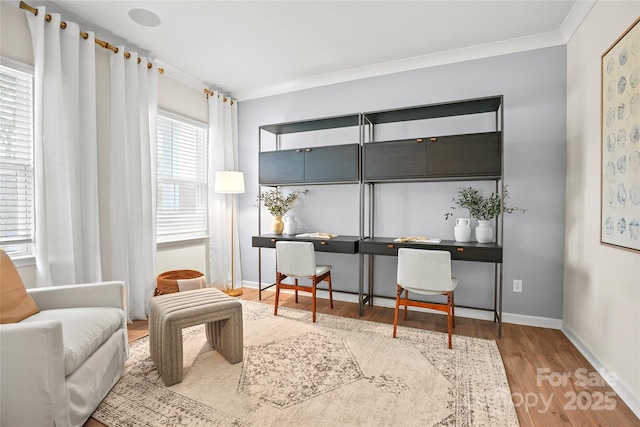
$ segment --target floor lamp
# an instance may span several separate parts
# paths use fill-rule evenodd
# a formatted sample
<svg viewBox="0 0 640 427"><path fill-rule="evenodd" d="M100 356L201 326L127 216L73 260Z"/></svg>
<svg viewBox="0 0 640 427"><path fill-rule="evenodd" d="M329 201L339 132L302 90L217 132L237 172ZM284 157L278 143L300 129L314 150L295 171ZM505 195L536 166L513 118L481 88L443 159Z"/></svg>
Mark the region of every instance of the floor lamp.
<svg viewBox="0 0 640 427"><path fill-rule="evenodd" d="M232 199L231 220L231 288L224 291L231 296L239 296L243 294L242 289L235 289L234 286L234 215L235 194L246 192L245 191L243 172L231 171L217 171L215 178L215 192L218 193L231 194Z"/></svg>

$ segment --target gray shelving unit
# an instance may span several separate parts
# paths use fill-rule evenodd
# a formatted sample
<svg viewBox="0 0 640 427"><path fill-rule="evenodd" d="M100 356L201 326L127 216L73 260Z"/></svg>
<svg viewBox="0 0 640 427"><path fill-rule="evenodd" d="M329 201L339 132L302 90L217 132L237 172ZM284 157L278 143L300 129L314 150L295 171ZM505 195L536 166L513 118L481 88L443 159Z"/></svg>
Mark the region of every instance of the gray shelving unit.
<svg viewBox="0 0 640 427"><path fill-rule="evenodd" d="M362 114L354 114L259 126L259 142L258 146L259 164L259 181L258 192L262 193L262 186L275 187L305 185L333 185L344 184L359 185L359 191L363 192L361 176ZM282 136L290 134L345 128L353 127L357 129L357 140L352 143L317 147L299 147L291 149L281 149ZM329 241L313 240L316 250L326 252L353 254L358 252L358 244L363 236L364 225L360 223L358 234L353 236L340 236L337 241ZM262 286L262 248L274 248L276 240L291 240L291 236L262 235L261 203L259 201L258 220L258 236L253 237L251 246L258 247L258 275L259 299L263 299L261 291L275 285ZM263 136L265 132L275 139L275 150L263 151ZM363 257L359 256L360 272L363 268ZM364 208L360 204L359 212Z"/></svg>
<svg viewBox="0 0 640 427"><path fill-rule="evenodd" d="M398 244L391 238L375 236L375 188L383 183L445 181L465 181L474 180L495 181L495 192L503 196L503 129L504 117L503 96L495 96L381 111L363 113L363 174L362 185L368 189L362 191L361 223L368 216L368 236L360 244L360 253L368 255L368 284L366 294L362 282L359 295L360 311L363 315L365 304L373 305L374 291L374 264L376 255L386 255L397 256L398 247L414 247L425 248L425 245L407 244ZM489 113L495 114L495 130L487 132L439 135L424 135L418 138L376 141L376 125ZM429 249L450 250L453 259L494 263L494 308L477 307L473 308L493 311L500 337L502 320L502 267L503 215L496 219L496 243L485 244L444 241L437 245L428 245ZM368 195L368 206L364 204L365 193Z"/></svg>
<svg viewBox="0 0 640 427"><path fill-rule="evenodd" d="M359 254L359 297L360 315L364 314L364 305L373 305L374 291L374 264L376 255L396 255L399 247L426 247L409 243L398 244L388 237L377 237L375 233L375 186L387 183L431 181L452 181L487 180L495 182L495 191L503 197L503 130L504 116L503 95L323 118L259 126L259 192L263 186L276 187L288 185L359 184L359 230L357 236L342 236L343 242L313 241L318 251ZM376 141L376 129L378 125L480 114L491 113L495 115L495 128L490 131L460 134L424 135L416 138ZM493 311L500 337L502 318L502 262L503 218L501 214L496 222L496 243L483 244L448 241L428 247L451 251L453 259L494 263L494 308L472 307ZM288 134L341 128L358 127L358 141L349 144L281 149L281 136ZM274 247L277 240L290 239L291 236L261 235L261 217L259 209L258 224L258 236L253 236L252 245L258 248L259 290L261 299L261 291L273 285L262 287L261 252L262 247ZM266 131L275 141L275 150L263 151L263 135ZM364 288L365 254L368 262L368 284L366 294Z"/></svg>

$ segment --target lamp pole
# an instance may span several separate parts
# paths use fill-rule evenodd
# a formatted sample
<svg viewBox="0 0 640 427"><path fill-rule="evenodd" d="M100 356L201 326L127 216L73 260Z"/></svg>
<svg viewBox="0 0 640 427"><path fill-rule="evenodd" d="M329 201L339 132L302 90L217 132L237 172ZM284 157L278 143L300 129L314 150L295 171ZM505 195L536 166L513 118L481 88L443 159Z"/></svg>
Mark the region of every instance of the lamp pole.
<svg viewBox="0 0 640 427"><path fill-rule="evenodd" d="M230 194L232 198L231 211L231 289L225 289L224 292L231 296L239 296L243 294L242 289L235 289L234 282L235 277L234 262L235 255L234 246L234 227L235 205L235 196L239 193L244 193L245 190L243 173L235 171L221 171L216 172L215 193L221 193Z"/></svg>

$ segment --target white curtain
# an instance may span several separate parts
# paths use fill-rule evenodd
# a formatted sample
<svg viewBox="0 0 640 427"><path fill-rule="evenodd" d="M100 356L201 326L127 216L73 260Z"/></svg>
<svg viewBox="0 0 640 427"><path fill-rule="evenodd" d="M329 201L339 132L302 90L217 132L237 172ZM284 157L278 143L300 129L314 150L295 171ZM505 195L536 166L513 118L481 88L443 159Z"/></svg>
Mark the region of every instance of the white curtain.
<svg viewBox="0 0 640 427"><path fill-rule="evenodd" d="M209 280L212 284L225 286L230 289L233 279L233 287L237 289L242 287L241 266L237 214L237 194L219 194L214 192L215 174L219 171L238 171L238 163L237 103L226 97L221 92L208 97L209 134L208 159L208 216L209 238ZM231 250L232 202L234 197L236 207L233 220L234 252L234 278L231 277Z"/></svg>
<svg viewBox="0 0 640 427"><path fill-rule="evenodd" d="M147 68L147 58L141 58L139 65L137 54L132 51L129 60L123 56L124 48L119 46L118 53L110 54L111 94L111 121L110 196L111 280L124 280L127 287L128 319L146 319L148 312L148 306L155 287L156 220L156 147L157 95L157 67Z"/></svg>
<svg viewBox="0 0 640 427"><path fill-rule="evenodd" d="M38 15L26 12L32 37L35 75L34 96L35 239L35 250L37 270L36 283L37 287L98 281L102 280L99 225L95 61L94 36L91 32L86 40L80 37L78 25L67 21L66 29L60 29L60 14L51 13L51 22L45 22L46 7L38 7Z"/></svg>

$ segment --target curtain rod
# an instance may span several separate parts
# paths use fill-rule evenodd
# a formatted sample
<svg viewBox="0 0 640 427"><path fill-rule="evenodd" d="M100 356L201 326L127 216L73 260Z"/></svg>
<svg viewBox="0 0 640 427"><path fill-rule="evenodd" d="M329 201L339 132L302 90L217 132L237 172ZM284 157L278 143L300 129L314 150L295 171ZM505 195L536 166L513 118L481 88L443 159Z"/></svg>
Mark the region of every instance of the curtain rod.
<svg viewBox="0 0 640 427"><path fill-rule="evenodd" d="M116 53L119 51L118 47L112 45L104 41L95 38L95 43L103 48L108 49ZM38 10L27 4L23 1L20 1L19 7L32 13L37 16L38 14ZM86 40L88 37L88 33L80 31L80 36ZM63 20L60 24L61 29L66 29L67 25ZM47 22L51 22L51 15L48 14L44 17ZM125 58L129 59L132 55L128 52L124 52ZM163 74L164 72L164 68L158 68L158 73ZM154 66L150 63L147 63L147 68L151 69ZM136 59L139 65L141 62L141 58Z"/></svg>
<svg viewBox="0 0 640 427"><path fill-rule="evenodd" d="M103 48L108 49L117 54L119 50L118 47L112 45L104 41L95 38L95 43ZM38 10L22 1L21 0L19 7L32 13L37 16L38 14ZM213 96L216 94L214 92L204 87L204 93L208 96ZM80 36L86 40L88 38L88 34L86 32L80 31ZM67 26L66 22L62 21L60 24L61 29L65 29ZM51 15L46 14L45 19L48 23L51 21ZM128 51L124 53L125 58L129 59L131 55ZM162 68L158 67L158 73L163 74L165 70ZM148 62L147 66L150 70L152 68L152 64ZM141 58L137 58L138 64L141 62ZM223 102L227 102L226 96L223 100ZM235 102L231 99L231 106Z"/></svg>
<svg viewBox="0 0 640 427"><path fill-rule="evenodd" d="M214 94L216 93L212 91L206 88L205 88L203 92L207 95L207 97L216 95ZM223 100L223 102L227 102L228 98L226 97L224 97ZM234 101L232 99L230 102L230 105L233 105L234 103Z"/></svg>

